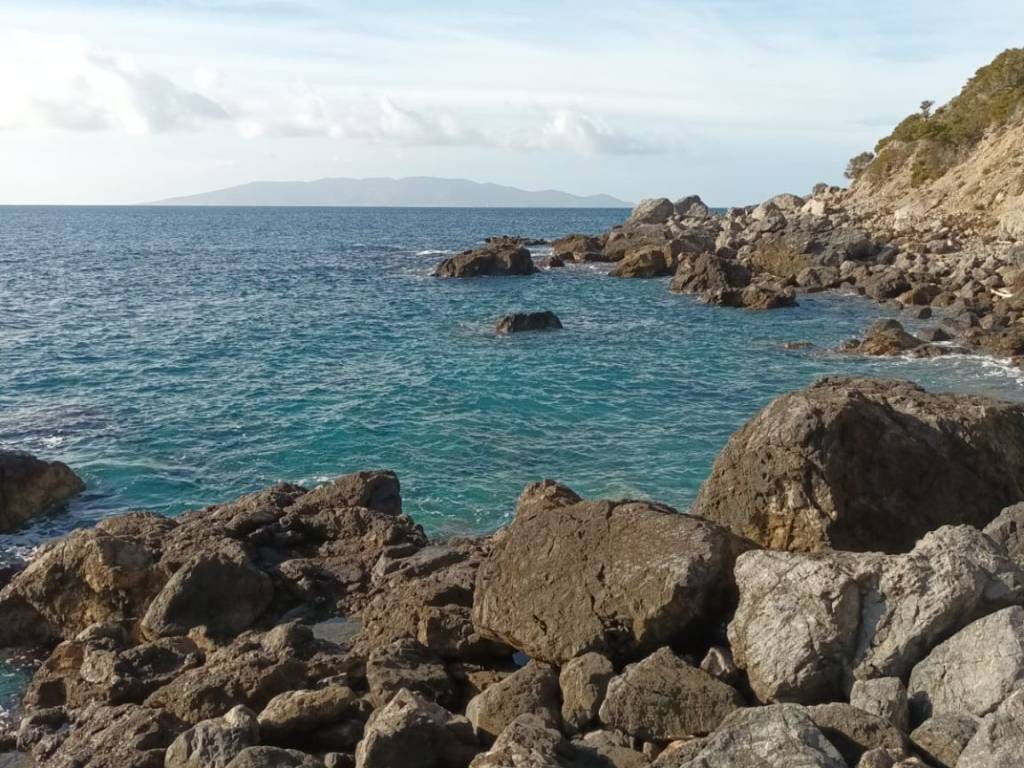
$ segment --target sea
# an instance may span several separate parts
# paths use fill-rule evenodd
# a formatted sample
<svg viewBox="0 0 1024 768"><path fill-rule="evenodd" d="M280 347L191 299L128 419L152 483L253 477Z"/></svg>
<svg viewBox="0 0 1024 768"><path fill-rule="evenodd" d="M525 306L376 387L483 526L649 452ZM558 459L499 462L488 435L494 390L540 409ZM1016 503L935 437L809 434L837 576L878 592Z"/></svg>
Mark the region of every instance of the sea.
<svg viewBox="0 0 1024 768"><path fill-rule="evenodd" d="M762 313L711 307L668 291L668 280L611 279L606 265L572 266L523 277L442 280L429 274L440 260L497 234L549 239L572 233L599 233L624 220L629 211L612 209L512 209L0 207L0 445L69 463L88 484L81 497L10 535L0 535L0 562L27 557L41 542L128 510L149 510L172 516L284 480L311 486L362 468L391 468L401 477L404 510L436 536L489 532L509 521L521 488L544 477L562 481L586 497L651 498L685 510L729 435L776 396L828 375L851 374L910 379L932 389L1024 399L1022 372L991 358L956 355L927 360L858 358L831 351L876 319L900 313L842 292L802 296L798 307ZM503 313L552 309L564 323L563 331L497 336L493 324ZM28 672L23 664L0 664L0 706L12 706ZM807 342L808 348L785 349L788 342ZM551 249L533 248L538 260Z"/></svg>

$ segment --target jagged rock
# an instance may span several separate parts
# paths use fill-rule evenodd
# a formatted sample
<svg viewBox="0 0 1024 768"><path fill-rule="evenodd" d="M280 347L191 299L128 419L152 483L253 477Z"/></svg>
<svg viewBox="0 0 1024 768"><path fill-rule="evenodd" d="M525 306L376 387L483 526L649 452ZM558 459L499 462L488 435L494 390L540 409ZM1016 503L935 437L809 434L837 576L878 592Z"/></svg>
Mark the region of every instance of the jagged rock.
<svg viewBox="0 0 1024 768"><path fill-rule="evenodd" d="M38 764L54 768L76 768L81 765L90 768L164 768L165 751L185 727L171 715L156 709L129 704L114 707L92 704L73 713L68 727L62 728L50 738L39 741L31 751Z"/></svg>
<svg viewBox="0 0 1024 768"><path fill-rule="evenodd" d="M675 208L672 202L665 198L654 198L640 201L630 214L626 224L663 224L674 214Z"/></svg>
<svg viewBox="0 0 1024 768"><path fill-rule="evenodd" d="M566 263L563 257L559 255L552 255L541 261L541 266L549 269L562 268L566 266Z"/></svg>
<svg viewBox="0 0 1024 768"><path fill-rule="evenodd" d="M644 741L663 742L708 734L715 730L725 717L744 704L736 690L677 658L669 648L663 648L640 662L628 666L623 673L610 681L605 699L600 708L600 720L607 725Z"/></svg>
<svg viewBox="0 0 1024 768"><path fill-rule="evenodd" d="M696 756L684 762L676 763L674 768L737 768L741 766L799 766L803 768L849 768L842 757L816 726L804 708L789 703L770 706L738 710L724 720L717 730L702 745Z"/></svg>
<svg viewBox="0 0 1024 768"><path fill-rule="evenodd" d="M587 653L570 660L564 664L559 673L559 683L563 702L561 710L564 725L576 731L582 731L597 718L599 708L605 696L608 684L614 674L614 667L606 657L596 653Z"/></svg>
<svg viewBox="0 0 1024 768"><path fill-rule="evenodd" d="M528 313L519 313L503 316L496 322L496 332L500 334L507 334L532 331L555 330L562 329L562 324L557 316L552 311L541 311Z"/></svg>
<svg viewBox="0 0 1024 768"><path fill-rule="evenodd" d="M405 689L442 704L452 704L455 696L452 682L443 663L427 649L415 640L405 639L375 649L369 656L366 666L366 676L372 702L379 708L390 701L399 690Z"/></svg>
<svg viewBox="0 0 1024 768"><path fill-rule="evenodd" d="M1024 498L1024 406L967 395L930 394L910 382L849 378L826 378L806 389L780 397L735 433L716 460L710 476L704 483L690 512L728 526L738 534L770 548L809 551L825 549L907 551L926 533L942 525L962 523L984 526L1008 505Z"/></svg>
<svg viewBox="0 0 1024 768"><path fill-rule="evenodd" d="M1003 702L995 712L985 717L979 725L977 730L960 755L956 764L957 768L1019 768L1021 757L1024 753L1024 690L1018 690Z"/></svg>
<svg viewBox="0 0 1024 768"><path fill-rule="evenodd" d="M189 638L171 638L124 648L123 629L119 640L101 637L81 637L59 644L36 672L25 693L24 704L27 709L40 709L66 705L75 708L94 702L114 705L128 703L140 704L153 691L169 683L180 674L201 664L204 659L196 646Z"/></svg>
<svg viewBox="0 0 1024 768"><path fill-rule="evenodd" d="M901 323L892 319L875 321L866 331L864 340L856 349L857 353L877 356L900 355L916 349L922 346L924 342L906 331Z"/></svg>
<svg viewBox="0 0 1024 768"><path fill-rule="evenodd" d="M272 600L273 588L270 578L243 558L236 558L220 553L200 553L182 566L168 581L150 604L141 624L142 634L151 639L184 635L194 627L205 626L211 635L231 637L248 628L263 612Z"/></svg>
<svg viewBox="0 0 1024 768"><path fill-rule="evenodd" d="M801 288L809 292L816 292L828 290L837 287L840 283L840 275L837 268L824 266L810 266L800 271L795 278L796 284Z"/></svg>
<svg viewBox="0 0 1024 768"><path fill-rule="evenodd" d="M295 750L289 750L266 746L253 746L242 750L231 762L227 764L226 768L323 768L323 763L311 755Z"/></svg>
<svg viewBox="0 0 1024 768"><path fill-rule="evenodd" d="M585 257L589 254L600 256L604 245L602 238L585 235L570 235L570 236L553 241L551 245L554 256L566 260L580 261L593 260Z"/></svg>
<svg viewBox="0 0 1024 768"><path fill-rule="evenodd" d="M984 530L987 535L1007 552L1010 557L1020 566L1024 569L1024 503L1010 506L1003 510Z"/></svg>
<svg viewBox="0 0 1024 768"><path fill-rule="evenodd" d="M275 696L286 691L301 689L307 687L307 668L302 661L289 657L280 657L244 644L237 646L228 646L212 654L203 666L187 671L149 696L146 701L147 706L160 707L186 723L195 724L203 720L219 717L236 705L243 705L260 712Z"/></svg>
<svg viewBox="0 0 1024 768"><path fill-rule="evenodd" d="M466 708L466 715L476 732L486 738L494 738L520 715L529 714L539 717L546 726L556 728L560 727L560 694L557 670L546 664L532 661L521 669L489 687L470 701Z"/></svg>
<svg viewBox="0 0 1024 768"><path fill-rule="evenodd" d="M66 465L60 462L47 462L23 452L0 450L0 533L10 532L28 520L64 502L85 490L85 483Z"/></svg>
<svg viewBox="0 0 1024 768"><path fill-rule="evenodd" d="M348 687L341 685L328 685L323 688L310 690L292 690L281 693L271 699L259 714L259 729L264 743L288 747L296 739L318 729L350 719L364 720L363 708L359 697Z"/></svg>
<svg viewBox="0 0 1024 768"><path fill-rule="evenodd" d="M532 657L559 664L588 651L629 655L707 631L728 610L731 600L733 562L747 544L713 524L660 505L643 502L580 502L563 506L527 504L519 505L514 521L497 537L490 555L479 569L473 611L474 622L481 633L520 649Z"/></svg>
<svg viewBox="0 0 1024 768"><path fill-rule="evenodd" d="M855 681L850 693L850 703L857 708L870 713L891 724L903 733L909 731L909 711L907 689L899 677L884 677Z"/></svg>
<svg viewBox="0 0 1024 768"><path fill-rule="evenodd" d="M707 219L711 214L710 208L701 200L700 195L692 195L677 200L673 205L674 215L684 218Z"/></svg>
<svg viewBox="0 0 1024 768"><path fill-rule="evenodd" d="M368 722L363 740L359 744L356 751L356 768L392 768L397 765L406 768L443 768L450 765L466 765L477 750L468 741L451 714L441 707L403 689L387 705L375 711Z"/></svg>
<svg viewBox="0 0 1024 768"><path fill-rule="evenodd" d="M911 733L910 737L913 744L935 768L955 768L960 755L963 750L977 731L980 720L970 715L947 714L934 717L924 722Z"/></svg>
<svg viewBox="0 0 1024 768"><path fill-rule="evenodd" d="M362 614L362 628L356 642L356 650L365 656L377 648L401 639L415 639L432 652L445 659L471 659L512 654L507 647L481 636L472 621L471 616L477 569L491 546L487 539L451 541L446 546L449 557L433 557L425 561L414 556L396 560L393 568L381 577Z"/></svg>
<svg viewBox="0 0 1024 768"><path fill-rule="evenodd" d="M903 272L898 269L893 268L869 275L857 281L857 287L867 295L877 301L882 302L896 298L910 289L910 284Z"/></svg>
<svg viewBox="0 0 1024 768"><path fill-rule="evenodd" d="M676 266L676 260L673 255L670 248L655 246L637 249L626 252L609 274L614 277L629 278L655 278L671 275Z"/></svg>
<svg viewBox="0 0 1024 768"><path fill-rule="evenodd" d="M969 526L943 527L925 536L911 553L895 556L835 552L815 555L767 551L747 552L737 560L735 574L740 593L739 605L729 629L730 645L738 665L747 672L751 687L761 701L825 702L841 699L854 680L906 675L936 643L983 615L1024 600L1024 575L983 533Z"/></svg>
<svg viewBox="0 0 1024 768"><path fill-rule="evenodd" d="M1012 691L1024 685L1024 607L1014 606L991 614L970 624L931 650L927 657L913 668L908 687L911 705L918 721L940 714L967 714L983 716L995 710Z"/></svg>
<svg viewBox="0 0 1024 768"><path fill-rule="evenodd" d="M741 677L740 671L736 665L730 649L722 646L714 646L709 649L699 667L713 677L731 686L735 686Z"/></svg>
<svg viewBox="0 0 1024 768"><path fill-rule="evenodd" d="M230 710L221 718L203 721L176 738L167 751L163 768L225 768L243 749L256 745L259 740L259 731L255 714L245 707L239 706Z"/></svg>
<svg viewBox="0 0 1024 768"><path fill-rule="evenodd" d="M532 260L529 249L519 246L490 245L484 248L467 251L443 261L435 268L433 275L438 277L455 278L467 278L489 276L531 275L538 271Z"/></svg>
<svg viewBox="0 0 1024 768"><path fill-rule="evenodd" d="M670 285L670 291L682 293L700 293L746 287L750 284L751 277L748 269L737 262L709 253L703 253L681 259Z"/></svg>
<svg viewBox="0 0 1024 768"><path fill-rule="evenodd" d="M814 723L851 767L856 765L865 752L875 749L883 749L901 758L909 756L909 742L906 736L889 722L849 704L841 703L832 703L810 707L807 711Z"/></svg>

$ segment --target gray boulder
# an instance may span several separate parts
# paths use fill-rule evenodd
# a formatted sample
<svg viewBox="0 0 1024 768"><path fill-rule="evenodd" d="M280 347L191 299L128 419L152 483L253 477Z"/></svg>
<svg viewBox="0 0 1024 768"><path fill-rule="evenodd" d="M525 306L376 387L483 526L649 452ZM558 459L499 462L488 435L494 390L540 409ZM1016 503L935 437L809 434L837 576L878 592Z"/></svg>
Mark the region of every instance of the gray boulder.
<svg viewBox="0 0 1024 768"><path fill-rule="evenodd" d="M466 715L476 732L486 739L493 739L520 715L528 714L536 716L548 727L559 728L561 723L560 708L560 693L557 670L547 664L531 661L521 669L488 687L468 702L466 709Z"/></svg>
<svg viewBox="0 0 1024 768"><path fill-rule="evenodd" d="M614 667L606 657L596 653L586 653L565 663L559 672L559 684L563 701L561 710L563 722L569 728L576 731L582 731L597 718L600 706L605 697L609 681L614 675Z"/></svg>
<svg viewBox="0 0 1024 768"><path fill-rule="evenodd" d="M1015 690L1024 686L1024 607L1016 606L993 613L970 624L934 648L928 656L913 668L908 686L911 704L918 722L939 714L968 714L980 717L992 712Z"/></svg>
<svg viewBox="0 0 1024 768"><path fill-rule="evenodd" d="M245 748L256 745L259 741L259 730L255 714L245 707L239 706L228 711L223 717L200 722L177 738L168 749L165 758L165 768L224 768Z"/></svg>
<svg viewBox="0 0 1024 768"><path fill-rule="evenodd" d="M709 208L702 200L699 195L691 195L678 200L673 204L674 214L679 217L686 219L705 219L711 216L711 212Z"/></svg>
<svg viewBox="0 0 1024 768"><path fill-rule="evenodd" d="M885 677L854 681L850 694L850 704L857 708L870 713L891 724L899 730L905 732L909 731L909 713L907 689L899 677Z"/></svg>
<svg viewBox="0 0 1024 768"><path fill-rule="evenodd" d="M979 719L970 715L947 714L937 716L926 721L911 732L910 737L915 748L936 768L955 768L960 755L975 734L980 723Z"/></svg>
<svg viewBox="0 0 1024 768"><path fill-rule="evenodd" d="M654 198L641 200L630 214L626 224L663 224L674 214L675 208L672 202L666 198Z"/></svg>
<svg viewBox="0 0 1024 768"><path fill-rule="evenodd" d="M925 536L911 553L893 556L836 552L813 555L767 551L748 552L738 559L735 572L740 595L739 605L728 632L736 663L747 672L752 689L761 701L795 701L809 704L843 699L856 678L903 677L939 642L979 617L1024 600L1024 574L983 533L969 526L944 527Z"/></svg>
<svg viewBox="0 0 1024 768"><path fill-rule="evenodd" d="M835 748L817 727L805 709L790 703L770 706L738 710L728 717L702 745L697 755L688 760L663 768L737 768L741 766L788 766L804 768L849 768Z"/></svg>
<svg viewBox="0 0 1024 768"><path fill-rule="evenodd" d="M955 768L1020 768L1022 755L1024 757L1024 690L1019 690L1003 702L997 710L983 719L974 735L960 755Z"/></svg>
<svg viewBox="0 0 1024 768"><path fill-rule="evenodd" d="M498 535L490 555L478 571L473 610L474 623L481 633L520 649L532 657L560 664L586 652L633 655L706 632L728 611L732 601L732 569L737 555L749 545L714 524L650 502L570 502L576 495L570 494L546 497L545 504L521 503L513 522Z"/></svg>
<svg viewBox="0 0 1024 768"><path fill-rule="evenodd" d="M442 704L453 704L455 689L443 663L427 649L415 640L404 639L376 649L370 654L366 664L366 677L370 692L370 698L376 706L384 706L400 689L406 689Z"/></svg>
<svg viewBox="0 0 1024 768"><path fill-rule="evenodd" d="M194 627L205 626L211 635L232 637L250 626L263 612L272 600L273 588L269 577L246 560L219 553L203 553L197 555L178 570L167 582L149 606L141 625L142 633L150 639L184 635Z"/></svg>
<svg viewBox="0 0 1024 768"><path fill-rule="evenodd" d="M931 394L909 382L851 378L826 378L806 389L778 398L736 433L720 453L690 512L717 522L766 547L801 551L840 550L908 552L925 533L947 524L987 525L1006 506L1024 498L1024 406L967 395Z"/></svg>
<svg viewBox="0 0 1024 768"><path fill-rule="evenodd" d="M744 288L751 283L750 271L740 263L709 253L702 253L681 259L670 285L670 290L674 292L702 294L711 291L722 291L735 288Z"/></svg>
<svg viewBox="0 0 1024 768"><path fill-rule="evenodd" d="M669 648L663 648L640 662L627 666L623 673L610 681L605 699L600 708L600 719L606 725L643 741L664 742L708 734L715 730L725 717L744 704L736 690L676 657Z"/></svg>
<svg viewBox="0 0 1024 768"><path fill-rule="evenodd" d="M352 690L342 685L329 685L318 689L302 689L285 691L272 698L258 715L259 728L263 743L284 746L288 746L310 732L360 716L362 709L360 700Z"/></svg>
<svg viewBox="0 0 1024 768"><path fill-rule="evenodd" d="M81 493L85 488L84 482L66 465L60 462L47 462L23 452L0 450L0 533L7 533L17 528L27 521Z"/></svg>
<svg viewBox="0 0 1024 768"><path fill-rule="evenodd" d="M476 757L469 768L618 768L604 757L599 750L590 748L586 745L567 741L558 731L547 726L543 719L530 715L521 715L508 725L498 737L490 750Z"/></svg>

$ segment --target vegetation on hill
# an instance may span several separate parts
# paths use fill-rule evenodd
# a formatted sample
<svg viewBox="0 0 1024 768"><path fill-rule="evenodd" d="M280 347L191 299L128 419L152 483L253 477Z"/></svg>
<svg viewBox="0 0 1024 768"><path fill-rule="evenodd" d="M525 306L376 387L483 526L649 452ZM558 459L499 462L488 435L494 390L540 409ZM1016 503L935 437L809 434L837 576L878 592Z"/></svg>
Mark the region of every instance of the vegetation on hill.
<svg viewBox="0 0 1024 768"><path fill-rule="evenodd" d="M905 118L889 136L878 142L873 160L867 162L864 154L852 160L848 173L852 178L864 178L873 183L884 181L910 163L911 186L917 187L942 176L955 165L991 131L1005 126L1018 115L1024 102L1024 49L1009 49L1000 54L994 61L978 70L958 95L947 104L932 112L932 102L924 102L918 112Z"/></svg>

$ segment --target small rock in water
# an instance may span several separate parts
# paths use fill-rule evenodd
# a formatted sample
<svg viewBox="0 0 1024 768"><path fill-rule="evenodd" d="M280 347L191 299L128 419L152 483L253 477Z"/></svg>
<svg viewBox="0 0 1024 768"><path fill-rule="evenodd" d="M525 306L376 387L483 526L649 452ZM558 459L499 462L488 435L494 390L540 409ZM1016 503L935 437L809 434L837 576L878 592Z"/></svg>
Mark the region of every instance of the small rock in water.
<svg viewBox="0 0 1024 768"><path fill-rule="evenodd" d="M504 316L497 321L496 330L498 334L508 334L521 332L563 329L562 323L552 311L541 311L528 313L517 313Z"/></svg>

